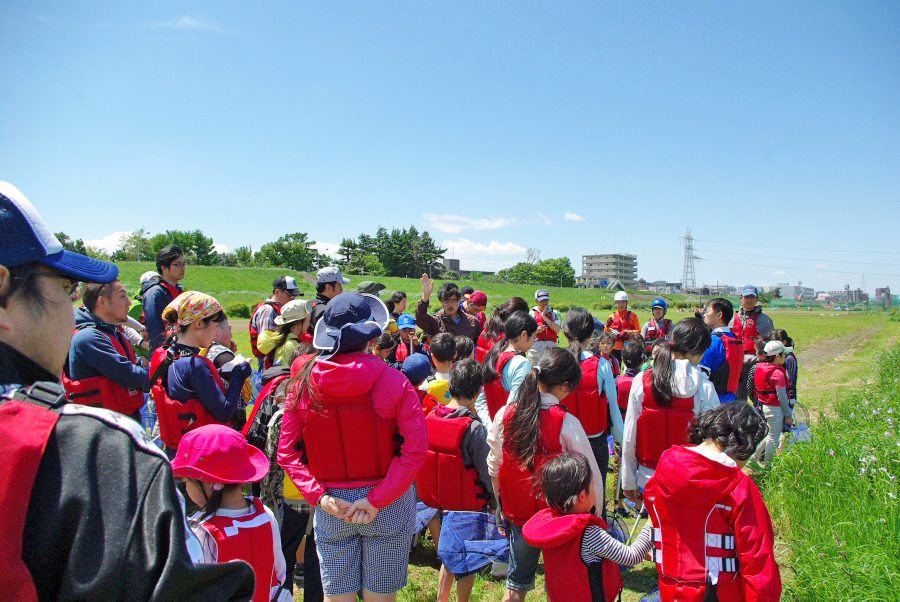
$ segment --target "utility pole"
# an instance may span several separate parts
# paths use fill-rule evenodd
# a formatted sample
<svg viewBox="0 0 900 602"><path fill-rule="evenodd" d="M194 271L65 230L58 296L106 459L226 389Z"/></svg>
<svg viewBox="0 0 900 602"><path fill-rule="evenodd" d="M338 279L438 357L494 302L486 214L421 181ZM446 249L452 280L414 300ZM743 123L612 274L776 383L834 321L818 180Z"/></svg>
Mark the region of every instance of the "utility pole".
<svg viewBox="0 0 900 602"><path fill-rule="evenodd" d="M696 289L695 272L695 257L693 251L693 240L690 229L688 228L685 236L681 237L684 243L684 257L683 280L683 288L692 291Z"/></svg>

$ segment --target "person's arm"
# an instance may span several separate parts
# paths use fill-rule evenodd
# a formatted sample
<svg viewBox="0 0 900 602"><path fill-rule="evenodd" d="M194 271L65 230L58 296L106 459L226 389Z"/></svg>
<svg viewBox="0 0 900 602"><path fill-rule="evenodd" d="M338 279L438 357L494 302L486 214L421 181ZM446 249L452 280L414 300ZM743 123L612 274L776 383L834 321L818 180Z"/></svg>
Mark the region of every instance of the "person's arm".
<svg viewBox="0 0 900 602"><path fill-rule="evenodd" d="M630 328L627 328L625 332L630 337L631 335L639 333L641 330L641 324L635 312L631 312L630 317Z"/></svg>
<svg viewBox="0 0 900 602"><path fill-rule="evenodd" d="M527 358L520 356L514 356L506 365L503 370L504 374L499 376L501 379L508 376L509 392L506 404L515 404L516 396L519 388L525 377L531 369L531 363Z"/></svg>
<svg viewBox="0 0 900 602"><path fill-rule="evenodd" d="M475 401L475 412L483 424L488 425L488 429L491 424L491 420L484 392L484 388L483 387Z"/></svg>
<svg viewBox="0 0 900 602"><path fill-rule="evenodd" d="M240 399L243 381L248 377L251 370L248 364L244 363L236 367L230 374L229 379L230 385L227 392L223 392L211 373L205 361L199 358L190 357L186 383L195 394L197 399L207 412L216 420L220 422L228 422L233 415Z"/></svg>
<svg viewBox="0 0 900 602"><path fill-rule="evenodd" d="M649 321L645 322L641 329L640 333L642 337L646 339L647 333L649 329L650 322Z"/></svg>
<svg viewBox="0 0 900 602"><path fill-rule="evenodd" d="M486 441L488 445L489 452L487 458L487 462L488 472L493 482L495 491L499 492L496 482L502 462L502 449L504 438L504 429L503 416L506 411L500 410L495 416L493 422L489 423Z"/></svg>
<svg viewBox="0 0 900 602"><path fill-rule="evenodd" d="M605 493L603 489L603 483L602 476L593 453L589 440L581 424L576 417L567 413L564 418L560 434L560 441L563 451L570 452L578 452L585 456L590 466L593 477L593 486L596 497L596 511L600 517L605 505Z"/></svg>
<svg viewBox="0 0 900 602"><path fill-rule="evenodd" d="M144 311L144 317L150 350L154 350L165 342L165 329L164 322L162 318L162 312L166 306L171 300L167 291L161 286L154 286L148 290L142 300Z"/></svg>
<svg viewBox="0 0 900 602"><path fill-rule="evenodd" d="M596 376L599 389L606 394L609 420L609 429L615 441L621 444L624 430L624 425L621 414L618 407L617 398L618 393L615 379L612 374L611 365L601 358L598 362L598 367Z"/></svg>
<svg viewBox="0 0 900 602"><path fill-rule="evenodd" d="M286 572L286 564L281 544L281 538L280 531L277 520L272 510L264 505L265 514L268 516L272 531L274 564L273 569L278 585L270 589L270 597L278 602L283 599L291 600L293 598L284 598L280 593L285 591L282 587L290 587L290 584L285 584Z"/></svg>
<svg viewBox="0 0 900 602"><path fill-rule="evenodd" d="M488 467L487 461L490 450L487 440L487 429L482 423L473 420L463 438L461 445L464 464L475 468L480 481L485 484L485 488L488 494L495 498L491 477Z"/></svg>
<svg viewBox="0 0 900 602"><path fill-rule="evenodd" d="M775 390L778 401L785 418L792 418L792 410L790 406L787 391L787 380L785 374L778 370L772 372L771 378L773 387Z"/></svg>
<svg viewBox="0 0 900 602"><path fill-rule="evenodd" d="M325 494L326 489L324 482L314 476L310 473L308 464L303 461L304 452L295 448L295 444L302 440L302 432L308 421L309 410L298 408L284 411L282 419L277 456L277 462L281 466L309 504L314 507L318 505L319 497ZM294 393L291 393L285 403L286 407L294 403L293 397Z"/></svg>
<svg viewBox="0 0 900 602"><path fill-rule="evenodd" d="M621 475L623 491L632 491L637 489L637 480L638 462L636 455L637 420L642 413L643 387L640 381L641 376L637 376L633 382L629 396L627 410L624 425L624 430L622 446L622 466Z"/></svg>
<svg viewBox="0 0 900 602"><path fill-rule="evenodd" d="M586 562L597 561L608 558L620 565L629 566L634 566L642 562L644 558L653 546L652 539L653 528L651 522L647 521L632 544L626 545L613 538L606 530L596 525L590 525L585 528L581 543L581 556Z"/></svg>
<svg viewBox="0 0 900 602"><path fill-rule="evenodd" d="M549 308L550 320L545 319L544 323L547 327L549 329L555 333L560 332L561 328L561 322L558 311ZM544 313L545 317L548 315Z"/></svg>
<svg viewBox="0 0 900 602"><path fill-rule="evenodd" d="M146 329L144 325L134 318L129 315L123 325L125 327L131 328L139 333L144 332Z"/></svg>
<svg viewBox="0 0 900 602"><path fill-rule="evenodd" d="M694 415L697 418L705 412L719 406L721 402L713 384L707 379L703 379L697 391L694 396Z"/></svg>
<svg viewBox="0 0 900 602"><path fill-rule="evenodd" d="M780 598L782 588L779 569L774 552L774 536L770 516L760 493L756 486L750 479L746 478L747 497L737 510L733 527L738 569L745 600L756 602L777 602Z"/></svg>
<svg viewBox="0 0 900 602"><path fill-rule="evenodd" d="M440 330L440 320L428 313L428 299L422 298L416 303L415 316L415 325L428 335L436 335Z"/></svg>
<svg viewBox="0 0 900 602"><path fill-rule="evenodd" d="M129 389L140 389L148 392L150 388L149 376L147 368L131 363L128 359L117 352L109 338L96 328L87 328L81 330L73 337L72 350L73 359L75 364L82 362L91 367L120 386Z"/></svg>

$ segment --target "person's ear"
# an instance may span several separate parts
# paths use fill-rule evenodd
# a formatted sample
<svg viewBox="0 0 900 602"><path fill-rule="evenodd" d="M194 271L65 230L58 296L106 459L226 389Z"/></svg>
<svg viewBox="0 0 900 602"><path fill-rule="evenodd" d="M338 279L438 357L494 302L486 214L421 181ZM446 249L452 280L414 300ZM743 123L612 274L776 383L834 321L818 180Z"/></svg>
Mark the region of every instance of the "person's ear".
<svg viewBox="0 0 900 602"><path fill-rule="evenodd" d="M5 297L10 289L11 283L11 277L8 269L6 266L0 265L0 298ZM7 299L5 303L0 303L0 330L9 330L12 325L11 321L9 320L8 307L9 299Z"/></svg>

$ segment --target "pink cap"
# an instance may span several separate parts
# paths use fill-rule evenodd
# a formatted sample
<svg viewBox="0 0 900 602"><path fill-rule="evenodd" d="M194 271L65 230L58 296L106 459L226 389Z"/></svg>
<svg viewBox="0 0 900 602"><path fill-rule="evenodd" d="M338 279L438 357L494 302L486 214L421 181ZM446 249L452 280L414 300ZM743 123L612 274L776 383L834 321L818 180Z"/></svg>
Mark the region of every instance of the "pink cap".
<svg viewBox="0 0 900 602"><path fill-rule="evenodd" d="M206 425L186 433L179 444L175 458L171 462L174 476L190 478L208 482L227 484L241 484L259 481L266 476L269 466L268 458L257 448L247 443L240 433L224 425Z"/></svg>
<svg viewBox="0 0 900 602"><path fill-rule="evenodd" d="M475 291L468 296L469 302L477 306L487 306L487 298L485 294L481 291Z"/></svg>

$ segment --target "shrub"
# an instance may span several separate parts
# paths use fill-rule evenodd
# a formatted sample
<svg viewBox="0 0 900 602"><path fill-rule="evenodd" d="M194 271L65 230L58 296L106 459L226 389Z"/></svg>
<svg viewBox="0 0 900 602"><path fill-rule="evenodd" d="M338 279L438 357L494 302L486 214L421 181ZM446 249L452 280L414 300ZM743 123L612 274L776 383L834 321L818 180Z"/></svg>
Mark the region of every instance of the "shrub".
<svg viewBox="0 0 900 602"><path fill-rule="evenodd" d="M239 302L231 302L226 304L225 312L228 317L235 318L250 319L251 315L250 308L247 304Z"/></svg>
<svg viewBox="0 0 900 602"><path fill-rule="evenodd" d="M571 308L572 307L568 304L560 304L556 305L553 305L553 309L554 309L560 312L568 312Z"/></svg>
<svg viewBox="0 0 900 602"><path fill-rule="evenodd" d="M592 309L599 310L612 310L614 305L610 302L596 302L592 304Z"/></svg>

